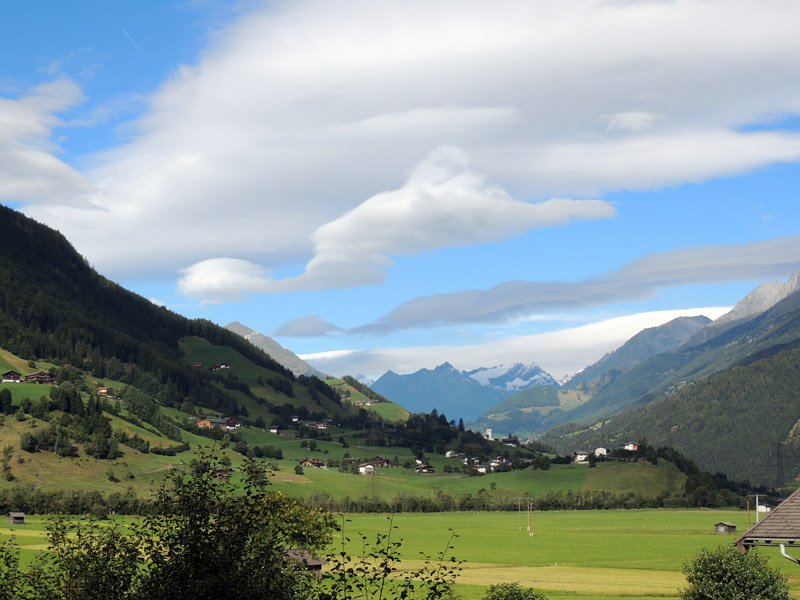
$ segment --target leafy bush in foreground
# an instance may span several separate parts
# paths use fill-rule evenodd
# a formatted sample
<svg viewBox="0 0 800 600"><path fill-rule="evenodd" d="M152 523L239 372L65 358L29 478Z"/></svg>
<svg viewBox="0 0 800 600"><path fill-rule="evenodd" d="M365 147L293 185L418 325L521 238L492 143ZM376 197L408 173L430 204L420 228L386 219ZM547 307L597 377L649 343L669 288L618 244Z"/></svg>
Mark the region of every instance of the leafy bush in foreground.
<svg viewBox="0 0 800 600"><path fill-rule="evenodd" d="M711 550L705 549L690 562L685 565L683 570L689 584L688 588L682 590L681 597L685 600L789 600L787 578L777 570L769 566L765 557L752 550L742 555L732 544Z"/></svg>

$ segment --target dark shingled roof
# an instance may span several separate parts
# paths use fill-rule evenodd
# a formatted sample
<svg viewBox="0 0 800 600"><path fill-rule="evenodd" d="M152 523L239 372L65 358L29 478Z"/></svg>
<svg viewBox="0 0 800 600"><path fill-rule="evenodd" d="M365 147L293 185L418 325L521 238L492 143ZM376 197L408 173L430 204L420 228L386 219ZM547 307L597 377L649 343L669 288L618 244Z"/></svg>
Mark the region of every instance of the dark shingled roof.
<svg viewBox="0 0 800 600"><path fill-rule="evenodd" d="M735 543L741 550L746 551L749 547L759 545L767 545L776 546L783 544L800 546L800 489L798 489L775 508L761 521L738 538Z"/></svg>

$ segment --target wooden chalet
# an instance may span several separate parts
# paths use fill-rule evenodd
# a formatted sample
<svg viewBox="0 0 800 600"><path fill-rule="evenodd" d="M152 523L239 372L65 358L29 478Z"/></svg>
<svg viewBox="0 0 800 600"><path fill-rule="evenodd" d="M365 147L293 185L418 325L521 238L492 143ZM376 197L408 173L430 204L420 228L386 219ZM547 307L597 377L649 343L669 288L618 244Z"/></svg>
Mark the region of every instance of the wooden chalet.
<svg viewBox="0 0 800 600"><path fill-rule="evenodd" d="M20 382L21 378L21 373L14 371L10 371L2 374L2 382L5 383L14 382L12 383Z"/></svg>
<svg viewBox="0 0 800 600"><path fill-rule="evenodd" d="M54 377L48 373L42 371L27 375L24 377L24 381L29 383L50 384L54 383Z"/></svg>
<svg viewBox="0 0 800 600"><path fill-rule="evenodd" d="M8 512L7 515L8 524L13 525L20 525L25 523L25 519L26 515L22 512Z"/></svg>
<svg viewBox="0 0 800 600"><path fill-rule="evenodd" d="M800 489L798 489L777 506L765 517L741 536L734 543L742 553L747 552L753 546L771 546L781 549L781 554L795 562L799 561L785 553L786 547L800 547Z"/></svg>
<svg viewBox="0 0 800 600"><path fill-rule="evenodd" d="M322 460L315 458L306 458L299 464L305 468L326 468L326 464Z"/></svg>

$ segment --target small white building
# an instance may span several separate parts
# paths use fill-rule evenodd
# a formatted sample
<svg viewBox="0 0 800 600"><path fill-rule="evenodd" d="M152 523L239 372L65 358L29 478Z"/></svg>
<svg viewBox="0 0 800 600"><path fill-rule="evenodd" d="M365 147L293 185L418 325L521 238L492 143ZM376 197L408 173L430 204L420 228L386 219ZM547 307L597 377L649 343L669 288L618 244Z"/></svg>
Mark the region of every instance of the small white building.
<svg viewBox="0 0 800 600"><path fill-rule="evenodd" d="M573 462L579 464L588 463L589 453L586 451L580 450L582 451L576 451L574 454Z"/></svg>
<svg viewBox="0 0 800 600"><path fill-rule="evenodd" d="M269 432L272 434L279 434L279 428L276 426L272 426L271 428L270 426Z"/></svg>
<svg viewBox="0 0 800 600"><path fill-rule="evenodd" d="M374 475L374 465L366 463L359 465L358 470L360 475Z"/></svg>
<svg viewBox="0 0 800 600"><path fill-rule="evenodd" d="M594 456L599 458L600 457L607 457L608 452L606 448L602 447L599 447L594 450Z"/></svg>
<svg viewBox="0 0 800 600"><path fill-rule="evenodd" d="M635 442L628 442L623 445L623 449L629 451L638 451L639 447L639 444Z"/></svg>

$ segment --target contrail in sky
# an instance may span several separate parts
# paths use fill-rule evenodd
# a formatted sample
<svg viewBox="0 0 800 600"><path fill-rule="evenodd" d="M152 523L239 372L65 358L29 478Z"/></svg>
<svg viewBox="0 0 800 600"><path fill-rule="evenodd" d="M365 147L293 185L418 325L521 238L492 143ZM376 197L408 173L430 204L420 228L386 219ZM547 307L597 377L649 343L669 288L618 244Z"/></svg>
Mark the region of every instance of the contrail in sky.
<svg viewBox="0 0 800 600"><path fill-rule="evenodd" d="M122 30L125 35L141 55L144 57L145 55L141 48L140 47L133 38L123 26Z"/></svg>

